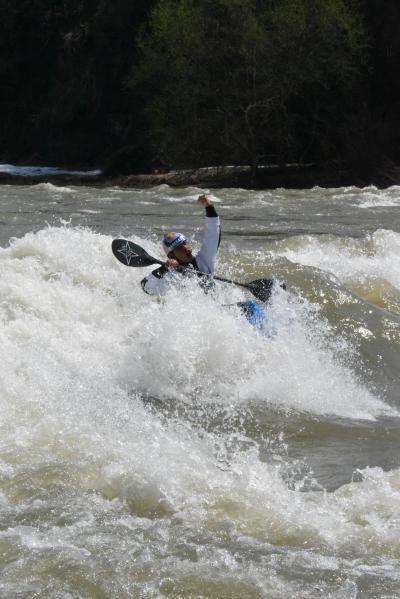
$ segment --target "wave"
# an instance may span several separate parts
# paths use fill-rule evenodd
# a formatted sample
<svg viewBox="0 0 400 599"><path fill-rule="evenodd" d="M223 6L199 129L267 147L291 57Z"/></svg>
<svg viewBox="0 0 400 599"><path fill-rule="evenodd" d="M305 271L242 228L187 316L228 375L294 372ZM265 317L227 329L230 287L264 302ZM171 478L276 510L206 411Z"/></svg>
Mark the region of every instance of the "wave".
<svg viewBox="0 0 400 599"><path fill-rule="evenodd" d="M110 595L157 596L162 593L196 595L207 587L217 596L297 596L299 589L312 597L317 576L320 587L350 597L363 577L377 577L387 590L399 583L400 547L398 508L400 497L400 472L369 468L357 472L353 481L327 494L309 477L309 492L303 492L307 481L284 476L291 461L285 453L285 439L276 433L276 451L269 450L269 438L250 434L242 420L254 410L309 413L309 418L328 414L365 421L395 412L365 387L350 365L354 350L335 335L315 304L277 289L269 310L269 337L254 330L236 310L220 305L241 297L241 291L222 286L212 298L188 283L179 296L171 295L161 304L142 293L139 282L145 271L121 266L110 253L111 237L76 227L50 227L14 240L0 251L0 340L2 367L0 374L0 514L8 527L0 532L3 556L7 563L0 588L8 596L13 596L15 576L27 596L45 587L52 571L52 591L61 594L74 586L60 575L61 567L78 569L81 584ZM178 408L169 412L146 403L148 397ZM132 236L155 255L158 248L150 241ZM104 563L119 565L108 570ZM101 588L96 586L100 571Z"/></svg>
<svg viewBox="0 0 400 599"><path fill-rule="evenodd" d="M48 182L46 183L40 183L36 185L35 186L36 189L45 191L46 192L53 196L57 195L55 194L65 193L69 194L74 192L73 188L68 187L58 186Z"/></svg>
<svg viewBox="0 0 400 599"><path fill-rule="evenodd" d="M2 270L0 293L6 347L14 342L14 351L4 356L17 381L24 380L19 375L18 364L26 364L34 378L26 388L41 388L41 373L67 381L76 376L83 380L104 376L114 384L159 397L174 398L191 397L194 390L203 390L207 401L238 404L253 399L276 407L354 418L371 418L390 409L369 391L340 356L345 354L347 363L352 350L350 346L343 351L343 340L333 338L327 321L319 318L314 306L306 301L300 301L279 289L269 309L270 337L265 337L253 329L236 309L226 309L222 305L245 297L228 285L220 288L214 297L199 294L196 283L190 283L179 296L171 295L161 304L143 293L139 284L145 270L125 268L115 261L110 250L111 238L85 229L62 227L50 227L35 234L31 233L20 239L14 239L9 247L0 251ZM149 241L133 237L155 254L158 249ZM18 331L21 326L27 331L21 340Z"/></svg>
<svg viewBox="0 0 400 599"><path fill-rule="evenodd" d="M290 239L278 245L274 255L286 258L294 263L315 267L334 274L340 281L349 285L361 295L370 301L394 311L400 313L400 272L398 265L400 258L400 233L388 230L381 229L360 239L336 237L325 235L317 237L313 236L303 236Z"/></svg>

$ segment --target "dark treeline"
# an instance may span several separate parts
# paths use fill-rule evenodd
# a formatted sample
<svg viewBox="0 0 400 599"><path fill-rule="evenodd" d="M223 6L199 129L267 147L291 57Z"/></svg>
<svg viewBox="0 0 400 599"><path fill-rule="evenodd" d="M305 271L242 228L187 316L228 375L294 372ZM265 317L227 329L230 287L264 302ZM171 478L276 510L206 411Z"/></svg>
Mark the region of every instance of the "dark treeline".
<svg viewBox="0 0 400 599"><path fill-rule="evenodd" d="M110 174L148 172L161 167L193 167L226 164L248 164L255 170L261 164L311 163L370 174L393 169L400 161L400 2L396 0L112 0L0 0L0 160L5 161L105 167Z"/></svg>

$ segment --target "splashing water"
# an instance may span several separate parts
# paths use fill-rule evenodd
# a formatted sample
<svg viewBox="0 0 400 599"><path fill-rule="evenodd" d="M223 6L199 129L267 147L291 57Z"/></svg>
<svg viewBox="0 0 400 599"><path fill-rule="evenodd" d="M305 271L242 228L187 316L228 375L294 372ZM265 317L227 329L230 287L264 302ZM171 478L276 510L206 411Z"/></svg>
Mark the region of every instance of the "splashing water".
<svg viewBox="0 0 400 599"><path fill-rule="evenodd" d="M347 292L313 271L329 302L319 304L297 285L296 271L286 270L289 293L277 288L268 309L268 329L264 335L250 325L237 308L223 305L244 299L241 290L220 284L214 294L204 295L193 281L160 303L142 293L139 282L147 270L123 268L110 254L111 235L71 225L62 227L49 226L13 239L0 253L0 297L2 369L0 376L1 433L0 448L0 543L2 558L1 596L154 597L356 597L359 592L371 597L380 593L395 596L400 584L399 504L400 469L386 466L383 452L388 444L391 455L399 444L397 403L359 371L360 347L356 338L344 335ZM158 249L152 240L132 232L129 237L155 255ZM350 454L375 450L376 466ZM333 476L330 493L323 490L323 467ZM219 268L227 273L233 265L223 253ZM354 320L366 306L354 303ZM279 266L279 247L270 252ZM298 252L291 262L301 263ZM315 260L310 266L325 267Z"/></svg>

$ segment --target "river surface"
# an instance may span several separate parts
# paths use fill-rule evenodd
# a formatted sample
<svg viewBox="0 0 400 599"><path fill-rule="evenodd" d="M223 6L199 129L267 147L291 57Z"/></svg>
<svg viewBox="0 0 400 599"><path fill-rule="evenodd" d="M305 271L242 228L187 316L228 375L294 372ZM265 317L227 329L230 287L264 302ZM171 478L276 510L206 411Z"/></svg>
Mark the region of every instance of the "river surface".
<svg viewBox="0 0 400 599"><path fill-rule="evenodd" d="M250 297L239 287L219 283L214 293L205 295L193 280L160 303L141 292L140 280L149 269L126 268L114 259L110 249L113 237L128 237L161 259L160 236L166 230L184 231L198 248L202 238L203 212L195 199L204 189L158 187L151 190L60 186L43 183L31 186L0 186L0 338L0 598L168 598L181 599L396 598L400 591L400 189L357 188L259 191L217 189L210 194L221 216L223 231L217 273L244 282L271 276L287 284L286 292L277 285L268 308L268 325L264 333L252 327L235 307L224 306Z"/></svg>

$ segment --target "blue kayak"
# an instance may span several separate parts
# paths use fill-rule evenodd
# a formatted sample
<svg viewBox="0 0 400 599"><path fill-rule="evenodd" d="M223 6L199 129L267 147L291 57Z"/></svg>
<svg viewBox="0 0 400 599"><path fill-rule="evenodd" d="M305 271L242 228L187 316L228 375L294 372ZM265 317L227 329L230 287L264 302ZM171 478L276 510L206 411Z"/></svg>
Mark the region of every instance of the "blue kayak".
<svg viewBox="0 0 400 599"><path fill-rule="evenodd" d="M256 302L251 300L247 300L249 301L240 302L236 304L241 310L251 325L255 326L257 328L262 331L266 330L267 320L267 314L265 308Z"/></svg>

